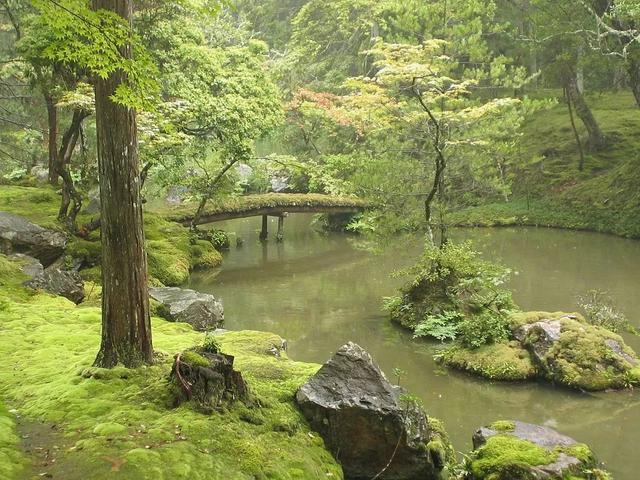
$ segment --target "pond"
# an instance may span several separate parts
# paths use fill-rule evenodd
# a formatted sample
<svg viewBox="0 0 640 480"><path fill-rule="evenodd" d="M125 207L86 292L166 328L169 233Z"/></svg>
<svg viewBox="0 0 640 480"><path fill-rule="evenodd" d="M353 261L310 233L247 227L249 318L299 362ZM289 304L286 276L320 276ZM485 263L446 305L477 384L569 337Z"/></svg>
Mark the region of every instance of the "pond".
<svg viewBox="0 0 640 480"><path fill-rule="evenodd" d="M325 234L314 231L312 215L292 215L285 220L285 242L276 244L272 234L276 231L275 219L271 219L269 243L258 243L259 217L219 223L214 226L237 234L244 242L241 248L232 247L219 271L194 273L188 287L213 294L223 300L227 329L251 329L275 332L288 340L290 358L323 364L344 342L354 341L370 352L392 381L394 367L408 372L400 383L423 399L427 413L443 420L456 449L465 452L471 449L471 435L476 428L499 419L514 419L547 425L590 445L618 480L635 480L640 469L640 455L635 454L640 440L640 392L627 391L611 393L587 394L536 383L508 384L491 382L440 368L432 358L440 344L413 340L410 334L393 326L380 309L382 297L393 295L404 279L390 277L391 272L410 265L421 252L421 238L417 236L397 238L379 254L364 250L356 237L338 233ZM533 228L500 228L496 229L461 229L453 232L454 239L470 239L487 259L499 261L514 270L511 284L516 302L525 310L572 311L576 309L576 296L594 288L608 291L633 324L640 328L640 242L595 233ZM625 339L636 351L640 351L640 338L625 335Z"/></svg>

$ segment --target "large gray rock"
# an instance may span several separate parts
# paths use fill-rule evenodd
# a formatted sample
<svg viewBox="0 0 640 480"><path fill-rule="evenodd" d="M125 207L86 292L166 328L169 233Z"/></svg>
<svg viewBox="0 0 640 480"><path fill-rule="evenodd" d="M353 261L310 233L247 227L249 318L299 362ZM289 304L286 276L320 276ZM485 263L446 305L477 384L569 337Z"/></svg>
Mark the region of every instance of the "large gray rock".
<svg viewBox="0 0 640 480"><path fill-rule="evenodd" d="M505 479L515 479L548 480L555 479L560 480L572 475L582 475L592 470L596 465L595 457L586 445L580 444L573 439L547 427L517 421L513 422L501 421L489 427L483 427L475 432L472 439L474 451L470 457L472 474L470 478L474 480L482 480L486 478ZM522 460L521 455L514 449L514 459L509 459L507 449L497 452L493 449L486 450L482 449L490 439L497 436L503 436L512 437L531 444L532 448L539 447L548 453L548 461L540 464L530 464ZM481 468L474 468L474 461L485 465ZM496 461L491 457L496 453L501 457Z"/></svg>
<svg viewBox="0 0 640 480"><path fill-rule="evenodd" d="M430 426L429 421L423 410L414 402L407 400L405 391L400 387L391 385L369 354L356 344L350 342L339 349L333 357L305 384L297 392L296 401L312 427L322 435L328 448L342 465L346 478L354 480L369 480L381 472L391 460L382 477L388 480L414 480L437 479L446 462L440 437ZM438 443L439 449L431 448Z"/></svg>
<svg viewBox="0 0 640 480"><path fill-rule="evenodd" d="M22 272L30 278L28 279L32 279L40 275L45 271L40 261L30 256L22 254L11 254L8 258L16 262L20 265Z"/></svg>
<svg viewBox="0 0 640 480"><path fill-rule="evenodd" d="M176 287L151 287L149 291L151 298L159 302L164 306L164 312L160 313L169 320L179 322L185 322L190 324L197 330L205 331L209 330L213 330L222 326L224 322L224 312L222 303L212 295L203 293L188 289L183 289Z"/></svg>
<svg viewBox="0 0 640 480"><path fill-rule="evenodd" d="M63 254L67 241L67 237L64 233L46 229L39 226L20 216L5 212L0 212L0 252L5 254L18 253L22 253L36 258L41 261L45 267L51 264Z"/></svg>
<svg viewBox="0 0 640 480"><path fill-rule="evenodd" d="M72 301L77 304L83 301L85 295L84 288L84 284L78 272L65 270L53 266L46 269L40 274L24 283L28 287L39 290L43 290L53 294L62 296Z"/></svg>
<svg viewBox="0 0 640 480"><path fill-rule="evenodd" d="M83 210L84 213L94 215L100 213L101 209L100 192L99 187L95 187L88 191L88 202L87 206Z"/></svg>

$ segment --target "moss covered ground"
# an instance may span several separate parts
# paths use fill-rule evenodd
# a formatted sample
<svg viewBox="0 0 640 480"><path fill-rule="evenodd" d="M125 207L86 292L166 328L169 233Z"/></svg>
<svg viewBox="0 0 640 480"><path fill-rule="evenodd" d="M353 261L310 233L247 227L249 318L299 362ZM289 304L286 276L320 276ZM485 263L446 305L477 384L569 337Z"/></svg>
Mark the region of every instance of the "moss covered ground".
<svg viewBox="0 0 640 480"><path fill-rule="evenodd" d="M607 147L599 151L586 153L584 171L578 171L579 155L565 104L559 103L552 108L535 112L526 121L520 147L521 160L513 169L513 196L509 202L496 198L479 199L452 214L450 219L452 223L465 226L533 225L592 230L636 238L640 237L640 188L640 142L637 133L640 128L640 116L630 93L617 92L589 95L587 99L608 141Z"/></svg>
<svg viewBox="0 0 640 480"><path fill-rule="evenodd" d="M0 290L0 355L6 359L0 372L1 401L18 412L24 419L53 425L64 439L65 447L57 451L55 463L34 469L30 474L49 473L55 478L78 479L122 478L127 479L285 479L342 478L341 469L326 450L320 437L312 433L293 403L294 391L318 369L317 365L294 362L283 356L276 358L266 352L273 344L280 345L278 336L259 332L228 332L217 339L223 351L236 357L236 365L246 379L261 407L248 408L238 402L225 414L202 415L185 406L170 409L168 378L174 354L204 341L204 335L194 332L189 325L153 319L154 346L159 359L156 365L133 370L118 368L107 370L92 367L100 337L100 312L98 308L77 306L59 297L27 292L15 299L18 287L3 275L4 283ZM0 468L9 472L2 479L28 478L14 469L7 469L7 458L12 463L22 455L16 447L16 435L4 408L0 410ZM0 266L6 273L13 273L6 258L0 256Z"/></svg>
<svg viewBox="0 0 640 480"><path fill-rule="evenodd" d="M173 286L182 284L187 280L190 270L194 268L206 268L219 266L222 261L222 256L211 243L192 239L188 230L180 225L166 219L162 215L152 212L145 212L145 234L147 245L149 272L152 283ZM28 187L11 185L3 185L0 189L0 210L20 215L45 228L60 229L60 225L56 220L60 197L51 186ZM67 246L66 255L82 260L87 269L80 274L87 280L99 282L100 276L99 264L101 249L98 232L93 232L88 239L72 238ZM81 213L78 218L79 226L90 220L90 216Z"/></svg>
<svg viewBox="0 0 640 480"><path fill-rule="evenodd" d="M5 479L17 479L23 473L27 463L26 457L19 448L19 438L16 432L14 417L0 401L0 478Z"/></svg>

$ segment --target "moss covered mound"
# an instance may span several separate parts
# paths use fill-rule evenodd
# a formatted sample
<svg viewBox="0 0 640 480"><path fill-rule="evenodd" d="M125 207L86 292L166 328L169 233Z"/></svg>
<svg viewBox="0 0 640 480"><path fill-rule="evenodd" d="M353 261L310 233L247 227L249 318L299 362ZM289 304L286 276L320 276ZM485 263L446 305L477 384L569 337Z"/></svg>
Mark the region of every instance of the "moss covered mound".
<svg viewBox="0 0 640 480"><path fill-rule="evenodd" d="M599 469L595 456L589 447L557 432L551 428L515 421L497 421L488 427L484 427L475 432L473 438L474 450L466 459L467 480L535 480L539 479L560 480L607 480L611 477L604 471Z"/></svg>
<svg viewBox="0 0 640 480"><path fill-rule="evenodd" d="M627 388L640 383L640 362L635 352L626 345L622 337L602 327L591 325L580 314L559 312L519 312L510 316L512 340L488 345L475 349L467 348L457 343L441 352L436 358L445 365L494 380L521 380L539 378L573 388L591 391Z"/></svg>
<svg viewBox="0 0 640 480"><path fill-rule="evenodd" d="M626 345L622 337L602 327L589 324L580 314L530 312L514 317L514 334L530 352L542 375L552 381L568 386L591 391L626 388L640 382L640 362L635 352Z"/></svg>
<svg viewBox="0 0 640 480"><path fill-rule="evenodd" d="M183 284L188 278L190 270L194 268L209 268L219 266L223 258L211 242L194 240L186 228L165 218L160 214L152 212L145 212L144 225L148 256L149 274L152 283L173 286ZM60 200L59 194L50 186L30 187L3 185L0 191L0 210L23 216L35 223L46 228L59 229L63 228L56 219ZM100 282L100 264L101 248L98 232L93 232L88 239L72 238L69 242L65 251L67 264L75 259L80 261L83 268L81 274L85 280ZM85 214L78 216L78 225L86 224L91 218Z"/></svg>
<svg viewBox="0 0 640 480"><path fill-rule="evenodd" d="M174 353L203 343L204 335L194 332L190 326L153 318L154 344L159 360L156 365L133 370L118 368L107 370L91 367L100 339L100 312L98 308L78 307L64 299L38 294L26 294L18 301L3 286L0 291L2 313L0 317L0 355L7 360L0 372L1 399L26 419L37 419L56 426L71 447L57 451L56 463L45 470L55 478L78 479L155 479L313 479L342 478L341 469L326 450L320 437L312 433L293 403L294 391L318 369L317 365L293 362L283 353L277 358L267 352L282 341L277 335L255 332L229 332L218 338L222 351L235 357L235 364L249 384L260 406L252 409L235 403L226 414L201 415L186 405L171 409L168 380ZM0 452L4 456L7 437L13 465L15 436L5 433L6 423L0 423ZM1 478L11 479L26 478L12 470ZM0 457L0 468L6 468L4 457Z"/></svg>
<svg viewBox="0 0 640 480"><path fill-rule="evenodd" d="M512 381L532 379L538 375L529 353L518 342L512 341L511 342L486 345L476 349L470 349L457 344L444 350L436 359L447 366L472 373L493 380L508 380Z"/></svg>

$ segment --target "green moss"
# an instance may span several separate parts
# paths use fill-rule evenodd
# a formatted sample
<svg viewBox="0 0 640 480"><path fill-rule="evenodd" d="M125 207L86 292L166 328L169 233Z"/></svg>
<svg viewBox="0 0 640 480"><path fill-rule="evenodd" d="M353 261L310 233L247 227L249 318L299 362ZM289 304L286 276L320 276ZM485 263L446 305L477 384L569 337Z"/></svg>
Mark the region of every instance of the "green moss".
<svg viewBox="0 0 640 480"><path fill-rule="evenodd" d="M582 462L586 467L592 467L596 465L595 457L591 449L586 444L578 443L567 447L562 447L556 450L559 452L561 452L576 458Z"/></svg>
<svg viewBox="0 0 640 480"><path fill-rule="evenodd" d="M171 393L167 381L174 354L203 343L204 335L193 331L189 325L172 323L152 318L154 347L159 359L156 365L132 370L121 368L106 370L91 367L99 346L101 317L99 308L76 306L67 300L44 295L34 295L20 301L10 300L1 318L0 356L10 359L10 368L0 369L0 391L7 402L18 406L22 416L55 424L75 447L60 452L55 463L47 470L55 477L65 478L64 472L72 468L78 477L98 480L112 478L112 465L117 465L123 479L187 479L192 480L216 478L243 479L249 478L308 479L342 478L341 468L324 448L322 440L311 432L293 401L296 389L318 370L319 366L294 362L283 356L276 358L266 352L272 344L280 345L282 340L276 335L257 332L229 332L216 338L225 352L235 356L235 365L249 384L261 407L255 411L255 418L262 417L264 421L248 422L245 405L233 405L226 414L201 415L184 405L174 410L168 407Z"/></svg>
<svg viewBox="0 0 640 480"><path fill-rule="evenodd" d="M447 366L462 370L494 380L524 380L534 378L537 374L535 367L528 352L520 346L518 342L509 342L486 345L476 349L469 349L459 345L451 346L435 357Z"/></svg>
<svg viewBox="0 0 640 480"><path fill-rule="evenodd" d="M189 364L193 366L199 366L206 367L210 365L210 363L208 359L204 357L200 354L192 350L188 350L181 353L181 360L185 363Z"/></svg>
<svg viewBox="0 0 640 480"><path fill-rule="evenodd" d="M213 268L219 266L222 262L222 256L214 247L211 242L204 240L198 240L190 247L191 259L191 266L194 268Z"/></svg>
<svg viewBox="0 0 640 480"><path fill-rule="evenodd" d="M112 437L113 436L123 434L127 431L127 427L119 423L110 422L108 423L100 423L94 427L93 432L95 435Z"/></svg>
<svg viewBox="0 0 640 480"><path fill-rule="evenodd" d="M615 354L605 342L609 340L617 342L625 353L632 358L637 358L635 354L624 342L620 336L601 327L585 324L565 317L562 321L562 329L560 337L553 345L545 355L544 362L549 368L546 369L549 377L553 380L569 386L591 391L625 388L633 381L633 365L620 355Z"/></svg>
<svg viewBox="0 0 640 480"><path fill-rule="evenodd" d="M582 324L587 324L587 322L581 314L577 313L555 312L533 311L527 311L525 312L516 312L510 315L510 322L512 330L514 330L520 326L535 323L544 320L557 320L569 317L575 321Z"/></svg>
<svg viewBox="0 0 640 480"><path fill-rule="evenodd" d="M500 432L510 432L514 430L515 428L515 422L511 421L501 420L493 423L488 427L491 429Z"/></svg>
<svg viewBox="0 0 640 480"><path fill-rule="evenodd" d="M471 454L468 467L474 478L480 480L516 478L523 480L530 480L534 478L529 471L531 466L548 465L556 460L558 453L546 450L528 441L519 439L510 435L497 435L488 439L485 445L476 450Z"/></svg>
<svg viewBox="0 0 640 480"><path fill-rule="evenodd" d="M456 456L456 452L442 423L438 418L428 416L427 421L431 439L426 446L430 456L434 464L448 470L454 466L457 461Z"/></svg>
<svg viewBox="0 0 640 480"><path fill-rule="evenodd" d="M17 480L23 477L22 473L26 464L26 459L19 446L19 439L15 431L15 424L13 417L0 401L0 478L8 480Z"/></svg>
<svg viewBox="0 0 640 480"><path fill-rule="evenodd" d="M65 254L73 258L82 260L83 264L94 266L100 263L102 251L100 241L90 241L78 238L74 238L66 245Z"/></svg>

